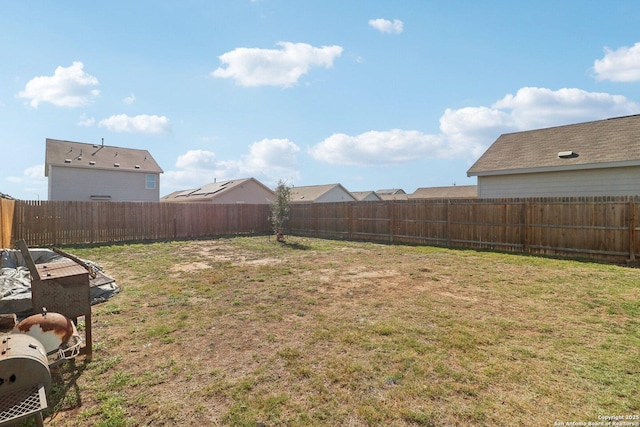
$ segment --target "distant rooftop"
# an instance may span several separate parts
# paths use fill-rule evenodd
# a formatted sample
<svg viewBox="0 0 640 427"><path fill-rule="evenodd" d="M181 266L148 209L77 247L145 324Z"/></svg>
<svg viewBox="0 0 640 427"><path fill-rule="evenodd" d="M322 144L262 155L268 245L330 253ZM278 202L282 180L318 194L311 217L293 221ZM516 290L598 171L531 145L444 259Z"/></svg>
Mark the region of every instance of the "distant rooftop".
<svg viewBox="0 0 640 427"><path fill-rule="evenodd" d="M456 185L455 186L429 187L418 188L414 193L408 195L409 199L440 199L463 198L477 198L477 185L464 185L460 186Z"/></svg>
<svg viewBox="0 0 640 427"><path fill-rule="evenodd" d="M523 173L556 170L579 169L600 167L640 165L640 115L634 115L608 119L501 135L486 151L467 172L467 176L480 176L513 173Z"/></svg>
<svg viewBox="0 0 640 427"><path fill-rule="evenodd" d="M147 150L117 147L100 144L91 144L46 138L45 176L48 176L48 165L69 167L135 171L157 173L163 173L163 171Z"/></svg>

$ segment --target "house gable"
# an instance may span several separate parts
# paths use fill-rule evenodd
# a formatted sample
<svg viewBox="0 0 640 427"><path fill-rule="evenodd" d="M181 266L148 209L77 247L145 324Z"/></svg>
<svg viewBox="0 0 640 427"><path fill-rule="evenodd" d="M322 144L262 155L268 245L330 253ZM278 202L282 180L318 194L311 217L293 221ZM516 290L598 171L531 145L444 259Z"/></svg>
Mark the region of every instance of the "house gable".
<svg viewBox="0 0 640 427"><path fill-rule="evenodd" d="M340 202L351 201L357 201L353 195L340 184L329 184L325 185L291 187L291 202L294 203L314 202L319 203Z"/></svg>
<svg viewBox="0 0 640 427"><path fill-rule="evenodd" d="M259 181L253 178L245 178L243 179L221 181L207 184L199 188L195 189L177 191L162 197L161 201L166 202L188 202L221 203L240 203L257 204L270 203L275 197L275 193Z"/></svg>
<svg viewBox="0 0 640 427"><path fill-rule="evenodd" d="M117 147L100 144L91 144L52 139L46 138L45 166L45 176L48 176L50 166L69 168L79 168L112 170L159 174L164 172L147 150Z"/></svg>
<svg viewBox="0 0 640 427"><path fill-rule="evenodd" d="M352 195L359 201L380 201L382 200L375 191L360 191L358 192L351 192Z"/></svg>
<svg viewBox="0 0 640 427"><path fill-rule="evenodd" d="M450 199L455 198L460 199L473 198L477 198L477 186L473 185L467 185L461 186L455 185L457 186L431 187L418 188L414 193L408 195L408 199Z"/></svg>
<svg viewBox="0 0 640 427"><path fill-rule="evenodd" d="M375 191L381 199L386 201L401 200L408 200L408 196L406 192L402 189L381 189Z"/></svg>
<svg viewBox="0 0 640 427"><path fill-rule="evenodd" d="M46 139L45 168L45 175L48 179L48 200L93 200L157 202L159 198L159 175L163 172L148 151L142 150L50 139Z"/></svg>
<svg viewBox="0 0 640 427"><path fill-rule="evenodd" d="M552 171L635 166L640 165L640 115L634 115L576 124L501 135L486 151L467 172L467 176L481 176Z"/></svg>
<svg viewBox="0 0 640 427"><path fill-rule="evenodd" d="M635 115L537 130L501 135L468 171L466 175L478 177L478 196L482 198L607 196L634 195L640 194L640 115Z"/></svg>

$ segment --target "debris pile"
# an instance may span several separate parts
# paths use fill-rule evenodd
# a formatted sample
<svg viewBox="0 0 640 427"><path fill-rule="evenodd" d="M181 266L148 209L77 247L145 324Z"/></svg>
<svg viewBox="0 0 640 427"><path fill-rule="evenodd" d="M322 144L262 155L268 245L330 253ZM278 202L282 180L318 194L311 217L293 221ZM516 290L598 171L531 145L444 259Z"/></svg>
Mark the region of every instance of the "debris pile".
<svg viewBox="0 0 640 427"><path fill-rule="evenodd" d="M19 250L5 249L0 249L0 313L15 313L19 316L32 312L31 295L31 275L23 256ZM102 266L91 261L81 260L92 270L89 281L90 285L91 304L96 304L107 300L120 291L120 289L115 280L104 272ZM35 264L49 263L66 258L53 250L45 249L28 249Z"/></svg>

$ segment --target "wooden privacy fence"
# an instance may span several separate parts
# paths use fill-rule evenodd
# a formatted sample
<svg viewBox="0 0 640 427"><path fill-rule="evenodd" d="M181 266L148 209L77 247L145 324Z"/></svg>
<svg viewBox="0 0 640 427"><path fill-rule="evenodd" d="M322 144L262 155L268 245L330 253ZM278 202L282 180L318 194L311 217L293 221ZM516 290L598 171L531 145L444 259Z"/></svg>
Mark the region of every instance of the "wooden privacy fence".
<svg viewBox="0 0 640 427"><path fill-rule="evenodd" d="M269 219L270 205L235 204L126 202L34 201L17 201L13 218L13 232L11 243L23 238L30 247L71 244L137 241L204 237L209 236L252 233L263 233L270 230Z"/></svg>
<svg viewBox="0 0 640 427"><path fill-rule="evenodd" d="M12 227L14 213L15 201L7 199L0 198L0 248L8 247L11 243Z"/></svg>
<svg viewBox="0 0 640 427"><path fill-rule="evenodd" d="M428 200L292 204L286 233L325 238L472 248L581 258L614 262L636 261L640 247L640 235L637 231L640 221L640 196L626 197ZM13 231L7 241L13 246L18 239L24 239L30 247L70 244L193 238L221 235L263 233L270 232L270 205L184 203L36 201L10 201L13 208L13 226L5 224L9 203L0 204L1 225L0 231L5 237L7 227ZM10 246L3 240L3 247Z"/></svg>
<svg viewBox="0 0 640 427"><path fill-rule="evenodd" d="M637 231L640 219L638 197L591 197L587 198L471 199L463 199L333 203L329 204L292 204L288 228L290 234L396 243L418 244L485 249L591 259L613 262L635 262L640 244Z"/></svg>

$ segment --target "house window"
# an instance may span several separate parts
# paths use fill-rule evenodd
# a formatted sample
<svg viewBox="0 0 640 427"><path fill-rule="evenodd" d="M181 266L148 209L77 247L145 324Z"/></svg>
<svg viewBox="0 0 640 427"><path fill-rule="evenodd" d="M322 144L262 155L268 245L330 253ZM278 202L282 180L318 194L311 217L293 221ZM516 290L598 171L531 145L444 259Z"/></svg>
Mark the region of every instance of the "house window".
<svg viewBox="0 0 640 427"><path fill-rule="evenodd" d="M152 174L146 174L146 189L156 189L156 175Z"/></svg>

